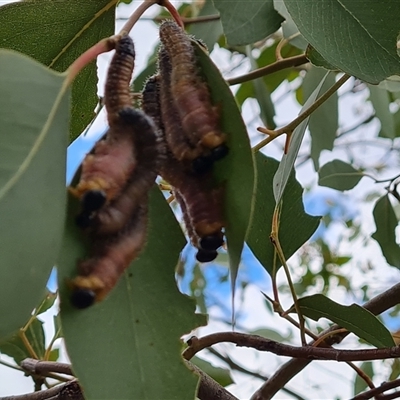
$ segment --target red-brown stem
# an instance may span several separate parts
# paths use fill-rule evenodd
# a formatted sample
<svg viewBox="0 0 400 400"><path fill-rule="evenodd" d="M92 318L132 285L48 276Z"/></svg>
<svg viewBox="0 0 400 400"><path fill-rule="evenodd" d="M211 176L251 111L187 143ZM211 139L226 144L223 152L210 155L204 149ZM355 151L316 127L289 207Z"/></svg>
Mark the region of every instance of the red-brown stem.
<svg viewBox="0 0 400 400"><path fill-rule="evenodd" d="M160 2L156 0L144 0L133 13L126 22L120 31L120 35L124 32L125 32L129 33L132 29L135 24L147 9L151 7L151 6L155 4L159 4Z"/></svg>
<svg viewBox="0 0 400 400"><path fill-rule="evenodd" d="M178 25L183 29L184 29L184 24L181 18L181 17L176 9L173 5L169 0L161 0L163 1L159 1L159 4L165 7L169 12Z"/></svg>

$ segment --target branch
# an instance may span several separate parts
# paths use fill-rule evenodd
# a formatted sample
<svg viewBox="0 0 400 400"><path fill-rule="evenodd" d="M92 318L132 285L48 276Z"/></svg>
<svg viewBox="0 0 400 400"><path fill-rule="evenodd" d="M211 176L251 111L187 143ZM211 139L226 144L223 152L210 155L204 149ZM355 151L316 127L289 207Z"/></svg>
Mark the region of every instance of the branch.
<svg viewBox="0 0 400 400"><path fill-rule="evenodd" d="M188 360L184 360L184 361L188 368L200 376L200 381L198 389L197 397L201 400L239 400L208 375L195 365Z"/></svg>
<svg viewBox="0 0 400 400"><path fill-rule="evenodd" d="M263 400L270 399L295 376L310 363L310 360L298 359L292 359L283 365L272 375L270 379L261 386L253 395L251 400ZM364 308L377 315L400 303L400 284L397 284L364 304ZM328 337L324 342L319 344L328 346L339 343L347 336L349 332ZM340 327L336 324L323 332L318 336L321 336L338 329Z"/></svg>
<svg viewBox="0 0 400 400"><path fill-rule="evenodd" d="M280 343L257 335L252 335L235 332L220 332L205 336L201 338L193 337L187 342L189 346L183 353L184 359L190 359L198 352L213 345L223 342L228 342L233 343L240 347L249 347L261 351L270 352L277 355L312 360L358 361L378 360L400 357L400 346L396 346L387 348L352 350L340 350L332 348L323 348L311 346L307 346L297 347Z"/></svg>
<svg viewBox="0 0 400 400"><path fill-rule="evenodd" d="M209 348L208 351L215 356L226 363L230 368L230 369L235 370L253 377L260 379L264 381L270 379L266 376L261 374L247 369L238 364L232 360L229 356L225 356L221 354L213 348ZM281 391L288 394L294 398L298 400L306 400L296 393L289 389L283 387Z"/></svg>
<svg viewBox="0 0 400 400"><path fill-rule="evenodd" d="M400 386L400 379L396 379L396 380L388 382L382 383L379 387L369 390L354 397L353 398L352 400L366 400L371 398L388 390L396 388Z"/></svg>
<svg viewBox="0 0 400 400"><path fill-rule="evenodd" d="M53 372L65 374L73 376L74 375L69 364L54 362L36 360L31 358L27 358L21 362L21 366L23 369L31 374L42 375L46 375Z"/></svg>
<svg viewBox="0 0 400 400"><path fill-rule="evenodd" d="M75 380L51 388L49 389L26 394L21 395L13 396L0 397L0 400L69 400L84 400L82 392L77 381Z"/></svg>
<svg viewBox="0 0 400 400"><path fill-rule="evenodd" d="M291 67L295 67L309 62L305 55L299 55L297 56L289 57L275 62L266 66L252 71L244 75L233 78L231 78L226 81L229 85L233 85L246 82L252 80L268 75L287 68Z"/></svg>

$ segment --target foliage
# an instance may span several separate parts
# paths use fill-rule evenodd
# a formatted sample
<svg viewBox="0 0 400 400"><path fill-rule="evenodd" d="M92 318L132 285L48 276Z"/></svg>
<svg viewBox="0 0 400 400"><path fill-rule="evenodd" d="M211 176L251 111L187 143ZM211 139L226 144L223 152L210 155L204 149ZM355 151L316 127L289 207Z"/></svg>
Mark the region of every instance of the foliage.
<svg viewBox="0 0 400 400"><path fill-rule="evenodd" d="M214 389L225 399L234 398L225 388L233 383L230 370L265 381L253 398L272 398L279 389L296 398L303 398L284 385L312 360L313 349L325 351L325 359L339 359L345 354L330 347L351 333L379 349L358 351L357 343L347 342L356 351L372 358L357 367L353 385L354 395L370 389L374 375L381 369L381 378L395 380L399 370L397 357L389 366L382 361L386 348L394 345L389 316L375 317L398 303L399 289L395 286L376 299L370 299L381 292L364 280L358 283L354 277L372 270L395 274L400 266L399 246L396 239L400 196L397 190L399 179L400 94L398 35L400 3L374 0L355 3L351 0L257 1L236 2L212 0L183 3L177 8L190 34L205 43L213 54L224 54L233 64L238 63L243 74L232 79L220 71L197 41L193 41L198 63L220 117L220 127L228 135L229 155L217 165L216 178L225 189L226 251L222 250L216 263L223 271L218 282L221 292L229 264L231 290L243 299L253 282L241 273L248 263L246 243L270 280L264 308L278 315L291 330L285 334L260 320L258 329L246 327L240 314L235 315L238 329L248 333L239 339L231 332L190 339L183 354L180 337L207 323L205 316L194 313L196 308L213 316L208 268L194 263L189 249L182 252L186 242L179 225L179 212L173 212L158 188L152 188L150 204L150 225L147 244L139 259L134 260L108 299L86 310L75 310L69 303L68 281L76 274L76 261L87 252L87 244L74 222L77 205L65 188L66 146L93 121L97 98L97 76L94 62L89 62L70 86L71 64L88 49L114 33L116 0L91 2L34 0L0 6L0 106L0 209L1 233L0 302L1 306L0 351L12 358L19 367L27 357L54 363L60 355L55 342L62 337L75 374L87 399L111 398L157 399L211 398ZM274 369L259 373L214 349L208 350L213 359L229 369L217 368L207 360L191 356L214 343L229 342L265 350L272 342L289 352L295 336L300 336L303 345L297 348L309 351L310 360L298 359L279 368L289 372L284 379ZM305 165L318 176L318 186L346 193L331 192L333 208L314 210L315 217L305 211L303 200L312 182L300 184L295 175ZM53 265L58 265L60 312L54 320L55 334L46 342L41 316L55 303L56 295L45 293L46 281ZM366 112L354 127L343 122L339 106L349 97L361 95ZM300 110L298 118L284 115L288 123L281 127L278 110L281 95L289 96ZM137 92L156 69L157 48L142 71L137 71L133 86ZM255 107L262 137L253 133L252 123L244 124L248 105ZM365 211L361 219L339 202L347 204L361 191L358 201ZM369 142L385 149L378 163L364 147ZM47 383L46 375L33 374L36 389ZM365 248L365 258L360 262L352 248ZM183 290L193 295L191 299L177 290L175 272ZM304 347L307 334L316 342L315 347ZM169 15L163 8L154 19L155 23ZM383 254L378 260L367 251L369 247ZM367 218L375 221L376 229L365 228ZM336 289L344 287L346 296L335 298ZM230 309L225 295L219 310ZM369 301L364 308L353 303L348 293L360 303ZM376 124L372 134L365 133L373 120Z"/></svg>

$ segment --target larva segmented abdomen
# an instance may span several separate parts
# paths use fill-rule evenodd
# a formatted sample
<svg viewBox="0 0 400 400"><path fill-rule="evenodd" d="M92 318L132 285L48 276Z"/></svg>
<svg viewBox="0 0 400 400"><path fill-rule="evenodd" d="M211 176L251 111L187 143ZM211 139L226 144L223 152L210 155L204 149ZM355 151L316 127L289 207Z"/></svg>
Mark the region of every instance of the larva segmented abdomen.
<svg viewBox="0 0 400 400"><path fill-rule="evenodd" d="M145 198L136 212L124 229L119 234L109 238L99 239L95 240L93 251L93 257L78 263L79 275L69 283L73 290L71 297L71 301L74 306L78 308L84 308L88 307L94 303L104 299L114 287L133 259L137 257L145 244L147 229L147 198Z"/></svg>
<svg viewBox="0 0 400 400"><path fill-rule="evenodd" d="M129 35L125 34L116 42L115 53L111 61L107 77L105 88L105 93L104 97L106 110L107 110L109 125L112 126L119 118L118 114L121 109L127 107L132 107L132 97L130 91L130 83L134 67L135 55L135 51L133 42Z"/></svg>
<svg viewBox="0 0 400 400"><path fill-rule="evenodd" d="M218 115L211 102L211 98L208 87L199 74L193 47L190 42L189 38L175 22L167 21L160 25L160 38L170 58L172 67L171 82L171 92L178 109L181 119L183 128L187 134L192 134L198 137L202 144L211 149L219 148L215 153L215 159L221 158L226 155L227 149L225 145L226 135L222 133L218 126Z"/></svg>
<svg viewBox="0 0 400 400"><path fill-rule="evenodd" d="M137 159L137 165L123 191L119 197L107 207L100 210L93 219L92 225L95 232L99 235L109 234L117 231L123 228L132 213L142 202L144 197L147 197L149 190L153 185L157 176L162 155L159 151L159 138L156 133L156 128L152 122L145 114L140 111L131 109L123 118L131 120L135 145L138 150Z"/></svg>

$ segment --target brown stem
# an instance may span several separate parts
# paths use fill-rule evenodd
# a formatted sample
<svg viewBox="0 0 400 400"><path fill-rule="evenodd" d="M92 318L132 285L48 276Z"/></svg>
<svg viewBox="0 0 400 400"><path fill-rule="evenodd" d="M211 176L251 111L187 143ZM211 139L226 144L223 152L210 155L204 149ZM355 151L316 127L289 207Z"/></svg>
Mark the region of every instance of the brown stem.
<svg viewBox="0 0 400 400"><path fill-rule="evenodd" d="M298 359L292 359L280 367L252 396L251 400L263 400L270 399L295 376L311 362L310 360ZM400 284L397 284L386 291L380 294L366 303L364 307L375 315L377 315L400 303ZM323 344L328 346L339 343L346 337L348 333L342 333L337 335L331 336L325 340ZM336 324L331 327L320 334L320 336L325 335L329 332L339 329L340 327Z"/></svg>
<svg viewBox="0 0 400 400"><path fill-rule="evenodd" d="M144 0L133 13L129 18L120 31L120 35L124 32L125 32L129 33L132 29L133 27L146 10L152 6L152 5L157 4L160 2L156 0Z"/></svg>
<svg viewBox="0 0 400 400"><path fill-rule="evenodd" d="M204 15L206 16L190 17L192 18L185 17L181 17L182 22L185 26L193 24L209 22L220 20L220 15ZM163 16L157 16L151 19L152 20L156 22L161 22L163 21L167 18Z"/></svg>
<svg viewBox="0 0 400 400"><path fill-rule="evenodd" d="M0 397L0 400L65 400L69 399L80 400L84 400L83 396L77 381L73 380L75 381L70 381L64 384L58 385L49 389L21 395ZM71 394L75 396L73 398ZM80 397L78 396L80 392Z"/></svg>
<svg viewBox="0 0 400 400"><path fill-rule="evenodd" d="M388 390L396 388L400 386L400 379L396 379L396 380L388 382L382 383L379 387L369 390L354 397L353 398L352 400L364 400L369 399Z"/></svg>
<svg viewBox="0 0 400 400"><path fill-rule="evenodd" d="M352 350L340 350L332 348L324 348L308 346L297 347L276 342L257 335L252 335L234 332L218 332L220 333L211 334L201 338L193 337L188 341L189 346L183 353L184 359L190 359L198 352L213 345L223 342L228 342L233 343L240 347L249 347L257 350L270 352L277 355L312 360L358 361L374 360L400 357L400 347L396 346L387 348Z"/></svg>
<svg viewBox="0 0 400 400"><path fill-rule="evenodd" d="M25 370L32 374L42 375L46 375L53 372L65 374L73 376L74 375L69 364L62 363L56 362L42 361L30 358L27 358L21 362L21 367Z"/></svg>
<svg viewBox="0 0 400 400"><path fill-rule="evenodd" d="M286 68L295 67L309 62L304 54L279 60L271 64L252 71L244 75L233 78L228 79L227 82L229 85L233 85L246 82L252 80L271 74Z"/></svg>
<svg viewBox="0 0 400 400"><path fill-rule="evenodd" d="M184 24L181 18L181 17L176 9L173 5L169 0L159 0L158 3L160 5L165 7L169 12L177 24L183 29L184 29Z"/></svg>

